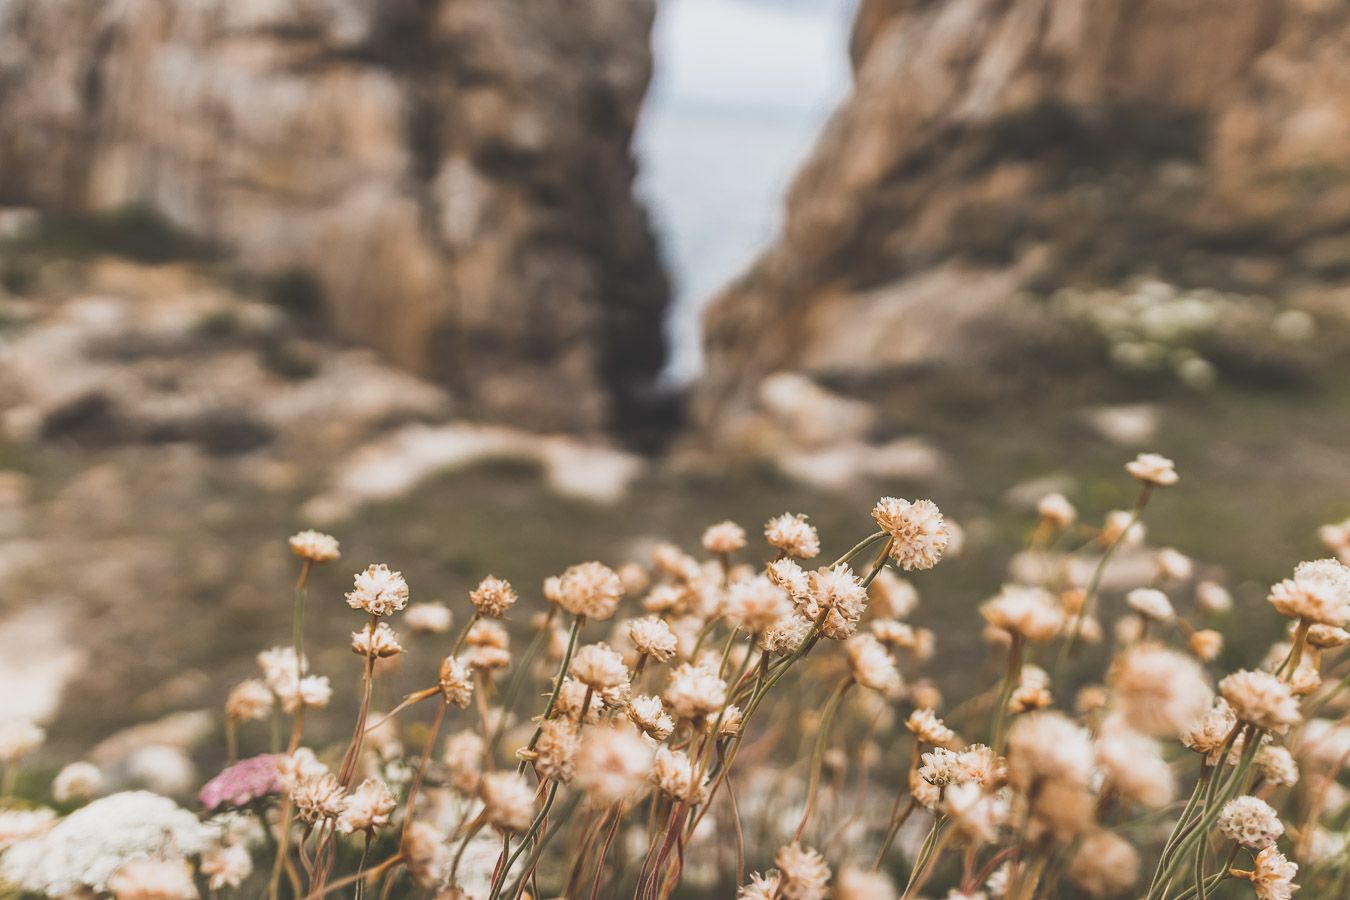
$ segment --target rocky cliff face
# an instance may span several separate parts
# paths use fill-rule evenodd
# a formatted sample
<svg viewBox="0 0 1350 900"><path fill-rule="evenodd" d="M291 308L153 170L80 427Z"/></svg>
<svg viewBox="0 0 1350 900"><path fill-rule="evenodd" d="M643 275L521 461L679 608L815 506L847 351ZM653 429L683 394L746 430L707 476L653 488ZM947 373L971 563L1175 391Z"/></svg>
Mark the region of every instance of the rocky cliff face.
<svg viewBox="0 0 1350 900"><path fill-rule="evenodd" d="M969 365L1011 297L1026 289L1045 292L1066 284L1112 285L1142 273L1177 283L1276 294L1297 281L1335 278L1350 269L1350 90L1350 6L1329 0L1011 0L863 0L852 45L856 90L834 117L790 193L785 231L749 272L716 301L705 321L708 371L697 400L698 414L716 432L733 435L759 403L757 385L766 374L782 368L859 379L955 359Z"/></svg>
<svg viewBox="0 0 1350 900"><path fill-rule="evenodd" d="M595 429L629 417L662 361L660 322L667 294L643 211L633 198L629 138L649 74L650 0L204 0L0 0L0 201L77 212L145 203L236 254L243 267L264 274L300 268L318 278L332 330L451 387L463 411L540 428Z"/></svg>

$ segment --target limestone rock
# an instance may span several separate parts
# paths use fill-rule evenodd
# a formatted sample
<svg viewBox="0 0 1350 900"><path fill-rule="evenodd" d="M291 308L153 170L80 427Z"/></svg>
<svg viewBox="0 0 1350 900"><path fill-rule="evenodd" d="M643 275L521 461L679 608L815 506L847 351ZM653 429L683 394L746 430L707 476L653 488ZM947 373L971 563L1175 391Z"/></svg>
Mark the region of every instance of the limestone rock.
<svg viewBox="0 0 1350 900"><path fill-rule="evenodd" d="M855 89L832 119L791 189L783 232L748 272L716 299L705 318L707 373L696 395L695 416L716 436L736 442L757 403L757 382L784 367L860 382L938 366L979 367L989 347L1006 346L1010 302L1021 293L1077 284L1110 286L1149 273L1181 285L1278 294L1350 265L1350 175L1343 162L1350 148L1349 6L1318 0L956 0L862 0L852 41Z"/></svg>
<svg viewBox="0 0 1350 900"><path fill-rule="evenodd" d="M631 419L662 363L661 316L667 294L644 213L632 194L631 132L649 75L652 0L129 0L0 0L0 201L68 213L149 204L186 229L232 252L244 267L264 275L300 269L318 278L329 328L450 387L471 413L539 428L585 430Z"/></svg>

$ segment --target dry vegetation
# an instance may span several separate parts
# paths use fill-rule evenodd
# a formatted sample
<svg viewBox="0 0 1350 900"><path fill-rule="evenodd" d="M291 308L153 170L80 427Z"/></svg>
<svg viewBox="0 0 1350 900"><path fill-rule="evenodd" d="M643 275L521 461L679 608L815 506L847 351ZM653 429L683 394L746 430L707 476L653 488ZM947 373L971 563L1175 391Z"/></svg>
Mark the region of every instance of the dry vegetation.
<svg viewBox="0 0 1350 900"><path fill-rule="evenodd" d="M766 522L763 553L729 520L706 528L701 560L670 543L657 544L643 564L578 563L544 582L541 600L522 599L508 581L486 576L460 608L412 600L408 581L381 563L358 572L343 605L308 597L311 576L342 558L337 539L311 530L290 538L299 565L290 643L258 653L259 674L232 687L223 714L226 764L187 807L147 791L109 793L98 767L79 761L13 800L26 761L44 740L37 726L8 725L1 742L9 807L0 813L0 878L21 895L142 898L214 896L663 897L805 898L1135 896L1188 899L1245 890L1270 900L1304 886L1311 896L1343 896L1350 867L1343 774L1350 752L1346 697L1350 608L1350 523L1325 527L1319 537L1336 557L1301 564L1268 592L1269 606L1289 624L1264 656L1220 665L1230 594L1176 549L1157 552L1151 575L1112 576L1112 562L1142 544L1153 497L1185 491L1170 460L1145 453L1125 467L1139 488L1134 504L1088 527L1065 496L1044 496L1018 577L979 607L980 621L954 619L937 632L910 622L927 569L958 566L963 533L930 502L882 498L871 512L878 528L826 566L815 526L791 513ZM349 618L351 671L320 674L309 665L307 630ZM395 699L383 683L398 678L405 656L440 658L436 677ZM976 632L989 648L986 668L951 655ZM331 679L360 682L354 710L335 700Z"/></svg>

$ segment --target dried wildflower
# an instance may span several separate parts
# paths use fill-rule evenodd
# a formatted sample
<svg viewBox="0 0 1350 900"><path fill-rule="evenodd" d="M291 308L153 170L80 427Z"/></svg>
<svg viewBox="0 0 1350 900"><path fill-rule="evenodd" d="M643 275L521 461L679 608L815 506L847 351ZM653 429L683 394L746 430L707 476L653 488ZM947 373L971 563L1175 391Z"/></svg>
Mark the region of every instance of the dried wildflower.
<svg viewBox="0 0 1350 900"><path fill-rule="evenodd" d="M1146 588L1141 588L1130 591L1126 596L1127 605L1134 611L1148 619L1159 622L1170 622L1175 616L1175 612L1169 599L1162 591Z"/></svg>
<svg viewBox="0 0 1350 900"><path fill-rule="evenodd" d="M45 742L46 732L34 723L24 720L14 720L0 725L0 761L9 766L39 747Z"/></svg>
<svg viewBox="0 0 1350 900"><path fill-rule="evenodd" d="M213 847L202 854L199 871L209 879L209 886L214 892L224 888L238 888L249 876L253 870L252 857L247 847L239 843L229 843Z"/></svg>
<svg viewBox="0 0 1350 900"><path fill-rule="evenodd" d="M929 500L909 501L892 497L882 497L871 512L880 529L890 536L890 555L897 565L905 571L924 570L934 567L948 548L950 537L948 529L936 504Z"/></svg>
<svg viewBox="0 0 1350 900"><path fill-rule="evenodd" d="M354 790L346 794L336 825L338 831L345 834L372 830L389 824L390 818L397 806L397 798L387 785L377 779L366 779Z"/></svg>
<svg viewBox="0 0 1350 900"><path fill-rule="evenodd" d="M313 563L322 563L337 560L340 556L340 546L338 540L333 536L309 529L297 533L289 538L289 545L294 555Z"/></svg>
<svg viewBox="0 0 1350 900"><path fill-rule="evenodd" d="M485 743L482 736L473 731L465 730L447 737L441 759L449 771L451 787L464 796L469 796L477 793L485 752Z"/></svg>
<svg viewBox="0 0 1350 900"><path fill-rule="evenodd" d="M999 756L989 747L983 744L972 744L958 754L958 763L961 773L960 781L976 783L987 789L995 788L1006 782L1007 778L1006 760Z"/></svg>
<svg viewBox="0 0 1350 900"><path fill-rule="evenodd" d="M849 639L844 644L854 679L861 685L888 697L898 696L904 686L894 658L876 638L869 634L862 634Z"/></svg>
<svg viewBox="0 0 1350 900"><path fill-rule="evenodd" d="M649 616L627 622L627 635L639 654L649 656L659 662L666 662L675 655L677 648L677 641L674 633L665 621L655 616Z"/></svg>
<svg viewBox="0 0 1350 900"><path fill-rule="evenodd" d="M618 726L590 726L583 731L581 747L578 753L574 783L598 805L605 806L626 800L640 789L649 777L653 763L653 749L633 727Z"/></svg>
<svg viewBox="0 0 1350 900"><path fill-rule="evenodd" d="M477 587L470 593L469 598L479 615L491 618L500 618L519 598L509 582L490 575L481 580Z"/></svg>
<svg viewBox="0 0 1350 900"><path fill-rule="evenodd" d="M1039 500L1036 507L1038 515L1043 522L1057 529L1067 528L1073 524L1077 517L1077 511L1069 500L1062 493L1052 493L1046 495Z"/></svg>
<svg viewBox="0 0 1350 900"><path fill-rule="evenodd" d="M1288 859L1273 846L1268 846L1257 854L1253 871L1242 876L1251 881L1257 900L1289 900L1297 887L1293 882L1299 867Z"/></svg>
<svg viewBox="0 0 1350 900"><path fill-rule="evenodd" d="M646 570L641 564L634 562L628 562L621 566L618 571L624 593L630 595L640 594L650 586L651 580Z"/></svg>
<svg viewBox="0 0 1350 900"><path fill-rule="evenodd" d="M449 867L451 849L444 834L437 828L425 822L412 822L404 835L402 849L409 875L418 887L429 889L439 886L443 880Z"/></svg>
<svg viewBox="0 0 1350 900"><path fill-rule="evenodd" d="M574 654L569 671L570 675L594 690L601 691L627 682L629 674L621 655L602 642L581 647Z"/></svg>
<svg viewBox="0 0 1350 900"><path fill-rule="evenodd" d="M1125 469L1129 475L1144 484L1161 487L1174 485L1180 480L1172 460L1155 453L1144 453L1138 455L1136 459L1126 464Z"/></svg>
<svg viewBox="0 0 1350 900"><path fill-rule="evenodd" d="M979 611L989 625L1032 642L1044 642L1058 634L1064 623L1063 614L1052 595L1043 589L1019 585L1009 584L1003 586L999 594L981 605Z"/></svg>
<svg viewBox="0 0 1350 900"><path fill-rule="evenodd" d="M819 539L816 529L808 523L806 515L785 513L768 520L764 527L764 535L767 543L776 548L785 556L801 559L811 559L820 553Z"/></svg>
<svg viewBox="0 0 1350 900"><path fill-rule="evenodd" d="M723 713L719 733L722 737L739 734L743 721L744 713L739 706L732 704L726 707Z"/></svg>
<svg viewBox="0 0 1350 900"><path fill-rule="evenodd" d="M172 801L147 791L120 792L95 801L63 818L39 835L12 844L0 858L0 879L9 887L44 896L75 896L83 892L108 890L111 876L132 858L152 856L167 846L184 855L197 855L214 843L215 829L200 822L196 815L180 808Z"/></svg>
<svg viewBox="0 0 1350 900"><path fill-rule="evenodd" d="M682 751L659 747L656 752L650 779L662 792L674 799L681 800L691 803L700 803L703 799L703 786L695 783L693 765L688 755Z"/></svg>
<svg viewBox="0 0 1350 900"><path fill-rule="evenodd" d="M708 527L702 535L702 545L708 552L718 554L730 554L743 549L746 545L746 534L743 528L734 522L727 520Z"/></svg>
<svg viewBox="0 0 1350 900"><path fill-rule="evenodd" d="M287 681L273 686L285 712L293 715L302 708L313 709L323 709L331 702L332 688L328 676L307 675L296 682L293 677Z"/></svg>
<svg viewBox="0 0 1350 900"><path fill-rule="evenodd" d="M837 900L896 900L897 894L894 886L887 875L883 873L854 867L848 867L841 870L836 877L833 889L833 897Z"/></svg>
<svg viewBox="0 0 1350 900"><path fill-rule="evenodd" d="M1194 563L1189 557L1173 548L1163 548L1156 553L1154 558L1156 571L1159 578L1165 581L1185 581L1190 579L1194 572Z"/></svg>
<svg viewBox="0 0 1350 900"><path fill-rule="evenodd" d="M824 900L831 872L824 860L814 849L801 847L797 842L780 848L775 855L774 860L780 874L779 896L784 900Z"/></svg>
<svg viewBox="0 0 1350 900"><path fill-rule="evenodd" d="M919 776L929 784L940 787L961 783L965 778L965 772L960 763L959 754L943 747L935 747L932 751L923 753L921 757L922 763L918 770Z"/></svg>
<svg viewBox="0 0 1350 900"><path fill-rule="evenodd" d="M271 713L274 701L274 693L263 681L256 679L248 679L234 686L229 693L225 706L226 717L236 721L255 720L265 719Z"/></svg>
<svg viewBox="0 0 1350 900"><path fill-rule="evenodd" d="M1225 836L1248 848L1259 849L1272 845L1284 832L1284 827L1275 810L1265 801L1253 796L1239 796L1224 805L1217 821L1218 828Z"/></svg>
<svg viewBox="0 0 1350 900"><path fill-rule="evenodd" d="M915 735L917 741L935 746L947 746L956 740L955 732L944 724L942 720L937 717L934 710L921 708L913 710L906 722L906 728Z"/></svg>
<svg viewBox="0 0 1350 900"><path fill-rule="evenodd" d="M757 644L764 651L778 655L787 655L795 652L806 638L814 623L796 612L781 619L758 637Z"/></svg>
<svg viewBox="0 0 1350 900"><path fill-rule="evenodd" d="M205 809L212 811L224 806L243 807L256 800L278 793L282 786L279 764L285 760L297 769L312 762L312 756L293 763L287 758L271 754L263 754L245 759L223 770L203 786L198 795L198 800ZM289 789L293 789L300 782L296 780Z"/></svg>
<svg viewBox="0 0 1350 900"><path fill-rule="evenodd" d="M373 629L366 628L352 633L351 650L362 657L387 658L395 656L404 652L396 634L385 622L381 622Z"/></svg>
<svg viewBox="0 0 1350 900"><path fill-rule="evenodd" d="M570 613L596 620L605 620L613 615L623 594L623 585L617 574L601 563L592 561L570 567L557 579L554 591L548 598Z"/></svg>
<svg viewBox="0 0 1350 900"><path fill-rule="evenodd" d="M341 786L336 776L330 773L326 773L317 778L302 781L291 793L291 798L301 819L311 824L328 819L336 819L342 812L346 792Z"/></svg>
<svg viewBox="0 0 1350 900"><path fill-rule="evenodd" d="M795 602L805 597L810 589L809 579L795 559L785 558L768 563L765 570L766 577L786 593Z"/></svg>
<svg viewBox="0 0 1350 900"><path fill-rule="evenodd" d="M1211 629L1202 629L1192 633L1188 639L1188 646L1192 653L1200 660L1204 662L1211 662L1217 658L1223 647L1223 638L1219 632Z"/></svg>
<svg viewBox="0 0 1350 900"><path fill-rule="evenodd" d="M819 568L809 574L808 600L799 611L814 622L820 615L822 610L829 611L820 627L822 634L829 638L841 640L851 636L856 630L857 624L866 606L867 593L848 565L840 565L832 568Z"/></svg>
<svg viewBox="0 0 1350 900"><path fill-rule="evenodd" d="M101 771L93 763L79 761L65 765L53 780L51 787L53 798L59 803L65 803L74 800L86 800L92 798L102 788L104 778Z"/></svg>
<svg viewBox="0 0 1350 900"><path fill-rule="evenodd" d="M1208 763L1212 764L1217 761L1218 755L1237 723L1236 717L1226 701L1221 698L1215 702L1214 706L1196 719L1180 736L1182 743L1190 749L1206 755Z"/></svg>
<svg viewBox="0 0 1350 900"><path fill-rule="evenodd" d="M1020 714L1050 707L1053 703L1053 696L1048 687L1048 679L1036 677L1028 679L1028 670L1036 667L1024 666L1021 679L1009 697L1008 710L1013 713Z"/></svg>
<svg viewBox="0 0 1350 900"><path fill-rule="evenodd" d="M950 816L960 835L972 844L989 844L998 839L1000 829L1007 819L1008 807L1006 801L985 792L978 784L967 782L954 784L944 791L940 805L945 813Z"/></svg>
<svg viewBox="0 0 1350 900"><path fill-rule="evenodd" d="M738 889L737 896L740 900L776 900L779 896L781 877L775 870L766 874L752 873L749 882Z"/></svg>
<svg viewBox="0 0 1350 900"><path fill-rule="evenodd" d="M107 888L116 900L196 900L200 896L194 883L190 865L183 859L161 859L144 857L130 860L119 868L108 880Z"/></svg>
<svg viewBox="0 0 1350 900"><path fill-rule="evenodd" d="M725 704L727 686L715 669L685 662L672 672L662 698L679 719L697 719L716 712Z"/></svg>
<svg viewBox="0 0 1350 900"><path fill-rule="evenodd" d="M584 723L596 722L605 708L604 701L600 693L595 691L576 679L569 676L564 679L555 703L555 714ZM590 699L583 715L583 706L588 695Z"/></svg>
<svg viewBox="0 0 1350 900"><path fill-rule="evenodd" d="M883 568L877 575L869 587L869 594L877 615L888 618L902 620L908 617L918 605L919 597L918 592L910 582L896 575L889 568Z"/></svg>
<svg viewBox="0 0 1350 900"><path fill-rule="evenodd" d="M1174 773L1164 757L1158 741L1125 728L1117 726L1104 728L1095 745L1096 759L1110 786L1125 801L1153 809L1161 809L1173 800L1176 788Z"/></svg>
<svg viewBox="0 0 1350 900"><path fill-rule="evenodd" d="M689 582L699 578L702 570L698 561L673 544L661 541L652 548L652 559L655 570L677 582Z"/></svg>
<svg viewBox="0 0 1350 900"><path fill-rule="evenodd" d="M659 741L665 740L674 730L674 720L666 713L660 698L644 695L631 698L627 711L628 717L649 736Z"/></svg>
<svg viewBox="0 0 1350 900"><path fill-rule="evenodd" d="M1233 603L1231 595L1226 588L1212 581L1202 581L1196 585L1196 602L1206 612L1212 614L1221 614L1231 611Z"/></svg>
<svg viewBox="0 0 1350 900"><path fill-rule="evenodd" d="M1338 627L1350 624L1350 568L1334 558L1299 563L1292 578L1280 582L1271 589L1269 601L1281 615L1314 623Z"/></svg>
<svg viewBox="0 0 1350 900"><path fill-rule="evenodd" d="M256 659L266 685L280 695L279 685L293 684L298 672L308 671L308 661L302 656L298 661L294 647L286 646L267 649L259 652Z"/></svg>
<svg viewBox="0 0 1350 900"><path fill-rule="evenodd" d="M1265 781L1276 786L1292 786L1299 781L1299 771L1297 763L1288 749L1272 744L1264 744L1258 750L1253 760L1257 770Z"/></svg>
<svg viewBox="0 0 1350 900"><path fill-rule="evenodd" d="M449 631L453 617L450 608L440 603L417 603L410 605L407 609L403 620L408 628L415 634L443 634Z"/></svg>
<svg viewBox="0 0 1350 900"><path fill-rule="evenodd" d="M916 632L910 624L891 619L876 619L871 622L870 628L872 635L883 644L893 649L913 649L917 642Z"/></svg>
<svg viewBox="0 0 1350 900"><path fill-rule="evenodd" d="M748 633L758 635L769 629L792 611L792 603L787 593L767 576L760 575L748 580L733 584L727 594L724 615L731 625Z"/></svg>
<svg viewBox="0 0 1350 900"><path fill-rule="evenodd" d="M1031 840L1043 840L1047 837L1061 843L1068 843L1087 833L1093 828L1097 801L1096 795L1078 782L1067 780L1045 780L1029 796L1029 819L1027 825L1027 834Z"/></svg>
<svg viewBox="0 0 1350 900"><path fill-rule="evenodd" d="M1088 834L1077 848L1067 870L1068 877L1078 887L1092 897L1113 897L1127 892L1139 878L1140 857L1129 841L1105 829L1100 829Z"/></svg>
<svg viewBox="0 0 1350 900"><path fill-rule="evenodd" d="M1094 750L1086 730L1064 715L1054 712L1038 712L1017 719L1008 731L1008 775L1010 783L1022 791L1029 789L1033 783L1042 779L1064 781L1082 785L1087 783L1094 765Z"/></svg>
<svg viewBox="0 0 1350 900"><path fill-rule="evenodd" d="M1203 669L1194 659L1161 645L1146 643L1131 647L1116 657L1107 676L1118 709L1132 729L1154 736L1176 736L1189 727L1209 709L1213 695Z"/></svg>
<svg viewBox="0 0 1350 900"><path fill-rule="evenodd" d="M1308 627L1306 639L1309 646L1319 649L1335 649L1350 643L1350 632L1342 628L1319 624Z"/></svg>
<svg viewBox="0 0 1350 900"><path fill-rule="evenodd" d="M330 770L317 759L313 751L305 747L301 747L292 753L273 757L279 785L281 790L290 793L297 789L303 783L320 778Z"/></svg>
<svg viewBox="0 0 1350 900"><path fill-rule="evenodd" d="M911 795L916 802L928 809L935 810L940 800L941 790L924 779L918 769L910 768L908 775L908 786Z"/></svg>
<svg viewBox="0 0 1350 900"><path fill-rule="evenodd" d="M472 671L468 665L457 657L447 656L443 661L439 670L438 685L446 702L462 709L467 708L472 699L474 685Z"/></svg>
<svg viewBox="0 0 1350 900"><path fill-rule="evenodd" d="M1219 690L1239 720L1267 730L1282 732L1290 725L1296 724L1300 719L1299 704L1288 683L1267 672L1244 670L1227 675L1219 684Z"/></svg>
<svg viewBox="0 0 1350 900"><path fill-rule="evenodd" d="M354 575L354 589L345 595L349 606L375 616L386 616L404 608L408 604L409 592L407 583L399 572L390 570L386 564L373 564L363 571Z"/></svg>
<svg viewBox="0 0 1350 900"><path fill-rule="evenodd" d="M512 771L486 773L480 781L479 790L484 806L484 814L489 824L503 832L522 832L529 829L535 814L535 792L523 777Z"/></svg>
<svg viewBox="0 0 1350 900"><path fill-rule="evenodd" d="M532 754L535 769L541 779L550 779L562 783L571 782L575 772L575 759L580 746L580 736L576 726L570 719L556 718L541 722L539 736Z"/></svg>

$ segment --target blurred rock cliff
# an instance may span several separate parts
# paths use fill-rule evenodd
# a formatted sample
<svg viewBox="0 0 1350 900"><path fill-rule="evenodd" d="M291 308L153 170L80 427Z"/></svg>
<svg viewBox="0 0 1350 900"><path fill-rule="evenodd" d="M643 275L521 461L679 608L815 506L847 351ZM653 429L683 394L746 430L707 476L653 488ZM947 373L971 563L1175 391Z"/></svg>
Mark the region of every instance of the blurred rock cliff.
<svg viewBox="0 0 1350 900"><path fill-rule="evenodd" d="M940 364L979 366L992 346L1009 344L1001 316L1014 296L1076 284L1109 287L1143 276L1176 284L1279 297L1312 284L1343 285L1350 263L1350 6L1329 0L862 0L853 35L854 92L832 120L790 192L785 230L754 266L713 303L705 320L707 370L696 397L696 416L725 439L742 441L764 415L762 378L784 368L847 384Z"/></svg>
<svg viewBox="0 0 1350 900"><path fill-rule="evenodd" d="M630 135L650 73L652 0L123 0L0 0L0 203L74 214L146 204L231 254L254 273L304 272L318 282L330 331L450 388L462 413L542 429L593 431L631 419L662 363L661 320L668 293L644 212L633 197Z"/></svg>

